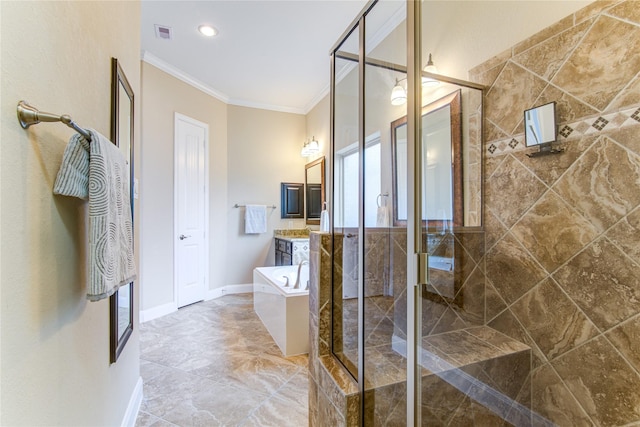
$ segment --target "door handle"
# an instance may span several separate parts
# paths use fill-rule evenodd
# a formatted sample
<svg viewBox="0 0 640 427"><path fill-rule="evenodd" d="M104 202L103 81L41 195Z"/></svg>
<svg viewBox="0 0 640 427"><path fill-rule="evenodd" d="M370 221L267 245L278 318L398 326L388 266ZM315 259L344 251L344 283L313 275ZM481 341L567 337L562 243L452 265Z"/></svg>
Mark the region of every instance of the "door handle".
<svg viewBox="0 0 640 427"><path fill-rule="evenodd" d="M180 240L183 240L187 238L191 237L191 235L187 235L181 234L179 237Z"/></svg>

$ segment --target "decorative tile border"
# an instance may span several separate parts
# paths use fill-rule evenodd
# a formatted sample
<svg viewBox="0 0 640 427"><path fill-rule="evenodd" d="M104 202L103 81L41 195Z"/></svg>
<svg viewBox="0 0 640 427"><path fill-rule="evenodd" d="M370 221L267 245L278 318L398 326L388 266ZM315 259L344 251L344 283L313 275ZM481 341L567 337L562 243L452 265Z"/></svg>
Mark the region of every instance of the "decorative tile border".
<svg viewBox="0 0 640 427"><path fill-rule="evenodd" d="M630 108L608 114L590 116L575 122L560 125L558 133L559 137L557 142L562 142L569 139L578 138L588 135L615 130L622 128L640 124L640 106L637 105ZM510 152L521 151L529 148L525 146L524 137L524 133L507 138L489 142L486 149L487 155L491 157L505 154Z"/></svg>

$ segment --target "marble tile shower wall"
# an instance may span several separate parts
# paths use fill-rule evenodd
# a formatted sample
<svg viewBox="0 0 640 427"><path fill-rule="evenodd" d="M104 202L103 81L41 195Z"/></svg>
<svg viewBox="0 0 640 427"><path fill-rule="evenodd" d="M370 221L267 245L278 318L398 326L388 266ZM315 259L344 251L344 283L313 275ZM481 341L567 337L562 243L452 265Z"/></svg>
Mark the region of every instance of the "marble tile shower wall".
<svg viewBox="0 0 640 427"><path fill-rule="evenodd" d="M430 273L434 287L424 303L428 305L423 312L423 335L437 334L484 324L484 290L485 276L483 270L484 244L484 232L468 230L462 233L425 233L423 244L432 255L454 259L456 269L452 272L445 272L432 269ZM407 239L406 228L393 228L377 229L367 229L365 236L365 297L384 295L394 297L393 312L394 334L406 340L406 269L407 257L406 253ZM357 229L351 233L346 232L344 236L336 234L335 250L337 259L342 260L335 265L336 271L334 307L337 312L342 313L342 286L349 286L357 288L358 270L358 242ZM342 318L333 316L334 329L343 330ZM342 349L342 336L334 336L334 345ZM448 295L448 290L451 298L444 298L440 295Z"/></svg>
<svg viewBox="0 0 640 427"><path fill-rule="evenodd" d="M331 303L332 271L333 267L331 251L332 245L332 238L330 234L322 234L313 232L310 236L310 246L309 329L310 333L309 340L310 345L309 356L309 426L358 426L359 397L357 384L349 374L342 368L337 360L331 356ZM342 270L338 269L332 272L339 278ZM337 248L336 255L340 255L341 248Z"/></svg>
<svg viewBox="0 0 640 427"><path fill-rule="evenodd" d="M462 232L440 234L436 233L423 234L423 247L428 248L428 252L432 255L454 259L455 268L453 272L430 269L430 281L433 287L423 300L422 321L422 335L425 336L454 331L484 324L484 290L485 286L484 261L484 232L477 230L467 230ZM391 234L390 257L390 274L394 299L394 335L406 340L407 317L406 270L406 256L407 236L406 229L394 229Z"/></svg>
<svg viewBox="0 0 640 427"><path fill-rule="evenodd" d="M365 296L390 295L388 263L389 230L384 228L367 228L365 235L365 253L364 253L366 269L365 274L365 278L367 285L365 289ZM336 234L337 238L342 236L341 254L342 252L342 286L357 290L358 276L358 243L359 245L358 228L354 229L344 229L342 234Z"/></svg>
<svg viewBox="0 0 640 427"><path fill-rule="evenodd" d="M485 105L485 146L486 324L531 346L533 351L532 404L535 411L559 425L624 425L640 422L640 205L640 8L636 1L597 1L470 71L470 78L487 86ZM564 154L535 158L528 158L523 143L522 110L556 100Z"/></svg>
<svg viewBox="0 0 640 427"><path fill-rule="evenodd" d="M479 225L482 211L482 185L481 180L482 158L482 147L481 143L482 125L482 91L470 90L463 102L464 109L469 108L469 117L468 122L465 127L467 133L466 137L468 142L463 144L463 164L464 216L464 224L474 225ZM468 105L464 105L465 101Z"/></svg>

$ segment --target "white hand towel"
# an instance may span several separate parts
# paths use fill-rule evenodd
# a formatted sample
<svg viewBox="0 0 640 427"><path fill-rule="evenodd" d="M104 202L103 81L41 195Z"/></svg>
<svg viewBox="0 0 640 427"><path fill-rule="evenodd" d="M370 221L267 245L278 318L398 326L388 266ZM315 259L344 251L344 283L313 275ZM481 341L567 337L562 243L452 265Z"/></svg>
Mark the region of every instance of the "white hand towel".
<svg viewBox="0 0 640 427"><path fill-rule="evenodd" d="M388 206L379 206L377 209L376 227L389 227L389 211L387 207Z"/></svg>
<svg viewBox="0 0 640 427"><path fill-rule="evenodd" d="M266 205L247 205L245 209L245 234L254 234L265 233L267 230Z"/></svg>
<svg viewBox="0 0 640 427"><path fill-rule="evenodd" d="M329 232L329 217L328 212L327 210L323 210L321 211L320 222L320 232Z"/></svg>
<svg viewBox="0 0 640 427"><path fill-rule="evenodd" d="M87 298L93 302L110 296L121 286L130 283L136 276L133 254L133 239L128 170L124 157L118 148L104 136L94 130L89 129L93 139L90 143L79 134L74 134L65 150L61 167L58 173L54 187L54 194L77 197L89 200L89 278Z"/></svg>

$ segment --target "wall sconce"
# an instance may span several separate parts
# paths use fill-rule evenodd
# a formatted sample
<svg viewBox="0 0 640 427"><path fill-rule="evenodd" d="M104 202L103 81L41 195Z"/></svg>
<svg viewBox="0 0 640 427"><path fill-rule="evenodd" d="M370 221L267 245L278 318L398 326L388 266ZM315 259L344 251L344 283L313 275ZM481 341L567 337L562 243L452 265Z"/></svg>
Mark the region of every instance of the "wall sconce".
<svg viewBox="0 0 640 427"><path fill-rule="evenodd" d="M406 77L398 80L396 77L396 84L393 88L391 94L391 105L397 106L405 104L407 100L407 95L406 88L400 83L404 81L406 86ZM426 66L422 70L433 74L438 74L438 71L433 62L432 58L432 54L430 52ZM440 84L440 82L434 79L426 77L422 77L422 86L436 86Z"/></svg>
<svg viewBox="0 0 640 427"><path fill-rule="evenodd" d="M397 106L405 104L407 100L407 96L405 88L400 84L400 80L396 79L396 84L393 88L391 94L391 104ZM406 81L406 79L401 79Z"/></svg>
<svg viewBox="0 0 640 427"><path fill-rule="evenodd" d="M320 150L319 144L317 140L315 140L315 137L312 137L311 141L307 142L305 142L301 151L301 156L304 157L308 157L312 155L317 154Z"/></svg>
<svg viewBox="0 0 640 427"><path fill-rule="evenodd" d="M428 72L434 74L438 74L438 71L433 62L431 53L429 53L428 61L426 65L423 69L423 71ZM422 77L422 85L425 86L435 86L439 85L440 82L434 79L426 77Z"/></svg>

